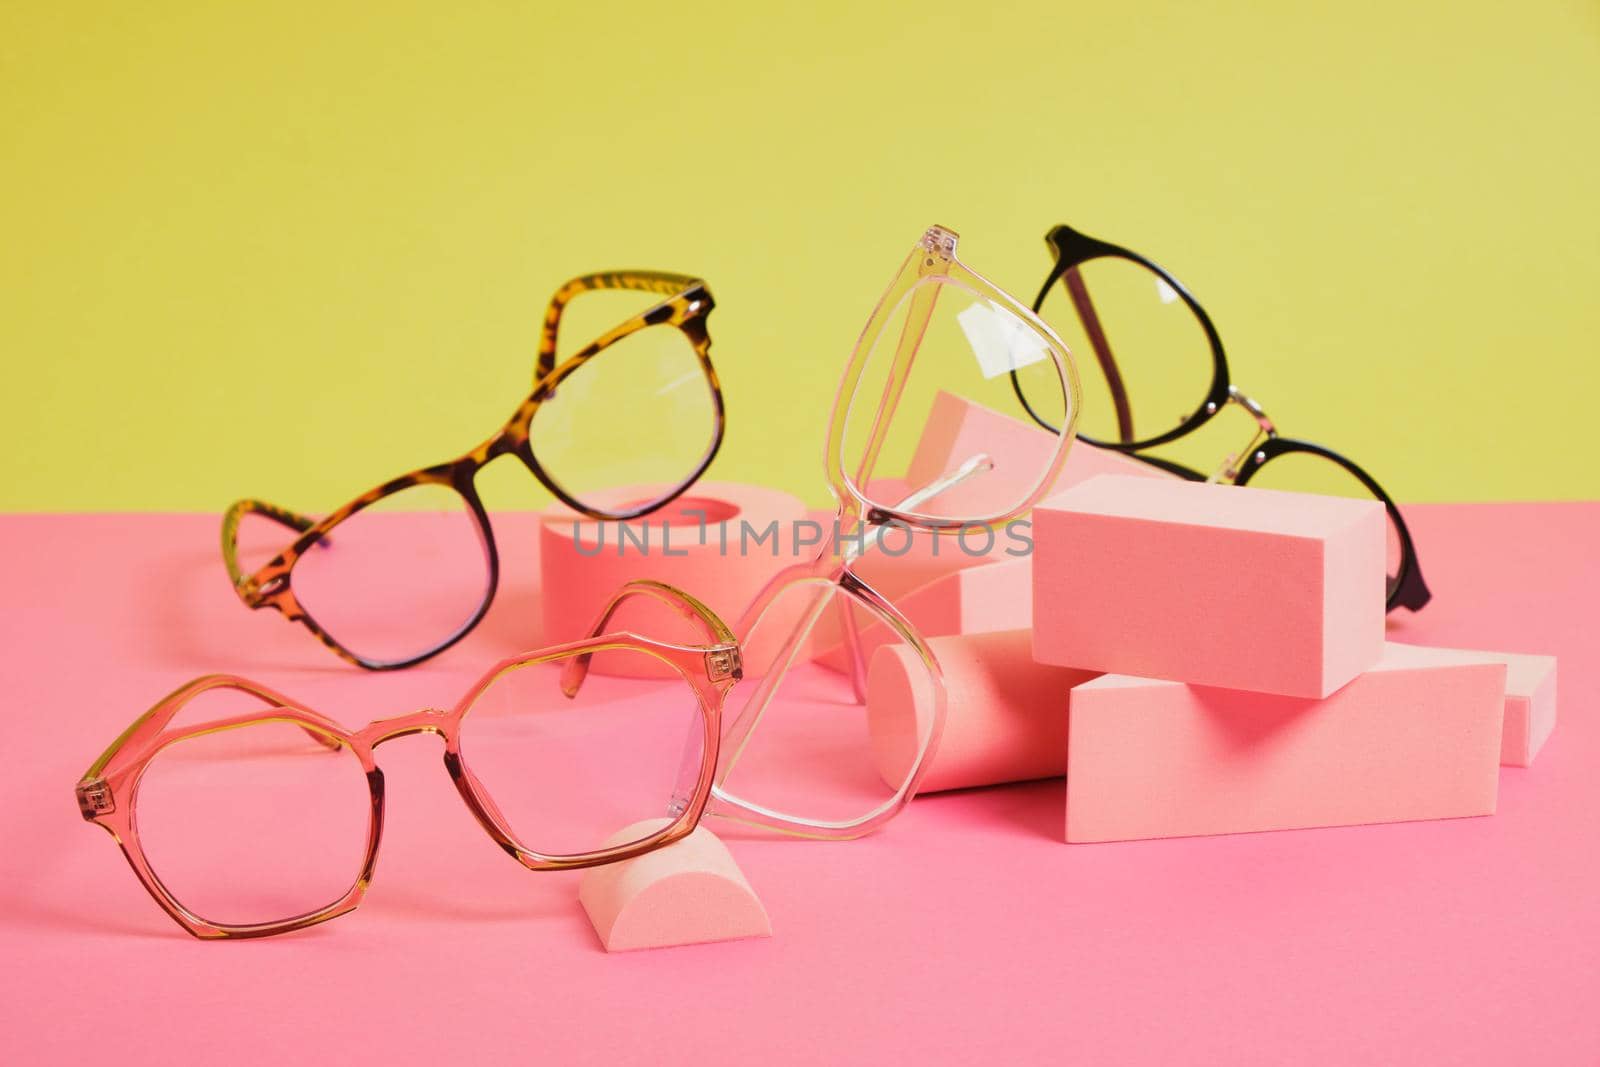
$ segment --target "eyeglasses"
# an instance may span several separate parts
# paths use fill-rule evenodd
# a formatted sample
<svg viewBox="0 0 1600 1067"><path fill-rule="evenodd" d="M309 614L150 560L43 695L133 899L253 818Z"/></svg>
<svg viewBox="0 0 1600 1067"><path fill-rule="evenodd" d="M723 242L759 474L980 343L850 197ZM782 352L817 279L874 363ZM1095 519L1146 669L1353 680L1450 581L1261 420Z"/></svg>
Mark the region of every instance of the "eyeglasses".
<svg viewBox="0 0 1600 1067"><path fill-rule="evenodd" d="M1412 537L1395 502L1371 475L1352 460L1321 445L1281 436L1260 405L1231 382L1221 339L1208 315L1187 289L1166 270L1137 253L1058 224L1045 237L1056 260L1032 307L1058 328L1074 350L1095 354L1086 371L1090 407L1077 431L1090 444L1118 450L1182 478L1379 499L1386 507L1389 523L1387 606L1419 610L1432 599L1418 562ZM1255 423L1251 439L1209 474L1171 459L1144 453L1189 435L1230 405L1245 411ZM1023 375L1013 375L1016 395L1036 423L1053 430L1060 425Z"/></svg>
<svg viewBox="0 0 1600 1067"><path fill-rule="evenodd" d="M564 504L593 518L627 519L648 513L679 495L706 470L722 442L725 420L721 389L709 355L707 319L715 303L704 282L684 275L637 271L585 275L559 288L545 314L533 391L494 435L465 455L387 481L318 520L259 500L240 500L226 510L222 531L223 560L239 598L252 609L271 607L309 630L340 657L370 670L403 668L440 653L470 632L486 613L498 585L499 564L493 531L475 484L479 471L502 456L513 455ZM558 364L557 339L563 313L576 297L605 289L666 295L665 299L608 330ZM248 574L240 564L241 525L254 516L300 534L291 544ZM654 487L619 506L606 490L639 483Z"/></svg>
<svg viewBox="0 0 1600 1067"><path fill-rule="evenodd" d="M812 837L847 838L867 833L893 818L914 795L943 725L945 693L938 661L914 626L850 566L869 546L920 531L932 533L993 532L1029 508L1061 472L1078 406L1077 376L1064 346L1034 314L957 259L957 234L935 226L918 242L874 310L844 371L828 434L827 474L839 507L834 528L814 560L784 569L765 586L737 624L749 692L729 707L709 814ZM1052 449L1020 450L978 428L951 454L951 438L925 432L953 396L999 405L1011 398L1010 372L1020 373L1065 429ZM873 672L903 672L906 689L924 699L915 725L874 720L864 700Z"/></svg>
<svg viewBox="0 0 1600 1067"><path fill-rule="evenodd" d="M286 932L337 917L359 905L372 879L383 824L384 780L373 753L381 743L410 734L433 733L444 738L444 765L462 798L487 833L524 866L534 870L581 868L627 859L679 840L695 828L710 798L724 699L741 675L740 645L707 607L674 588L641 579L617 595L649 597L693 624L706 643L670 643L630 633L612 633L507 659L483 676L450 711L427 709L352 730L264 686L235 676L209 675L183 685L134 722L87 771L75 788L83 817L111 832L146 891L185 929L200 938L255 937ZM174 719L197 710L203 721L178 727ZM591 666L606 679L583 685Z"/></svg>

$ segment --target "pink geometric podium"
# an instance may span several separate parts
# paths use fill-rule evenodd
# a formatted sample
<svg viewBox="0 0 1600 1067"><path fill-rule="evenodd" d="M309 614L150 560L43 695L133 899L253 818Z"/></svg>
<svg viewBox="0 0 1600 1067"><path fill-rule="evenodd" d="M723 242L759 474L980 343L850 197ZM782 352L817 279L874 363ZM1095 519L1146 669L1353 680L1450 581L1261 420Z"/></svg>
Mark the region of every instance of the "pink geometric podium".
<svg viewBox="0 0 1600 1067"><path fill-rule="evenodd" d="M1378 661L1384 637L1385 520L1383 506L1373 501L1149 478L1099 476L1042 502L1034 513L1034 656L1042 663L1299 697L1325 697Z"/></svg>
<svg viewBox="0 0 1600 1067"><path fill-rule="evenodd" d="M1387 643L1379 664L1322 701L1107 674L1072 690L1067 775L1067 841L1082 842L1186 836L1481 815L1495 811L1507 667L1499 657Z"/></svg>

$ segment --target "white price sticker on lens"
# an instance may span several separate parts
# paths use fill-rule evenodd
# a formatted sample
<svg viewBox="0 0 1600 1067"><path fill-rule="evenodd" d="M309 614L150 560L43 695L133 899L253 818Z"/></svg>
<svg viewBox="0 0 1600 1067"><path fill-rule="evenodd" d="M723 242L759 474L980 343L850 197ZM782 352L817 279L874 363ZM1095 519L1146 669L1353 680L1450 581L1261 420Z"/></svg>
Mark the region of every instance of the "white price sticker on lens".
<svg viewBox="0 0 1600 1067"><path fill-rule="evenodd" d="M992 379L1047 359L1046 341L1016 316L993 302L976 302L957 314L957 319L985 379Z"/></svg>

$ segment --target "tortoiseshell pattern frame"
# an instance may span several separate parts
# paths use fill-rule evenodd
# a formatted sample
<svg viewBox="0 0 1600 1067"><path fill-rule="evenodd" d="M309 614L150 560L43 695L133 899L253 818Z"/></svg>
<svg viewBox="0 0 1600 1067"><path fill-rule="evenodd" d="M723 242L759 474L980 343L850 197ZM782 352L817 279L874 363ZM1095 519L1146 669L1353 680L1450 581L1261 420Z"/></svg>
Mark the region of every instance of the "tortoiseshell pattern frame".
<svg viewBox="0 0 1600 1067"><path fill-rule="evenodd" d="M572 279L556 290L544 316L533 389L499 430L487 440L460 457L391 479L317 520L262 500L243 499L230 506L223 517L221 536L224 564L238 597L251 609L273 608L289 621L301 623L337 656L368 670L388 670L409 667L449 648L477 626L492 603L499 581L499 561L491 523L474 485L478 470L504 455L515 455L546 488L567 506L593 519L626 520L651 512L680 495L701 476L718 453L725 433L725 407L719 379L712 363L707 321L715 302L704 281L687 275L642 270L592 273ZM478 609L457 631L415 655L395 660L377 660L359 655L322 627L295 597L291 575L297 561L346 519L389 495L420 485L442 485L461 495L472 515L489 565L487 589ZM572 496L540 466L530 435L530 425L540 405L555 392L561 382L623 338L657 324L679 329L691 343L712 393L715 422L709 447L697 466L685 478L656 497L623 510L592 506ZM556 366L557 338L562 312L576 296L595 290L631 290L665 295L665 299L609 330ZM254 513L300 534L288 547L253 573L245 574L238 563L238 528L243 517Z"/></svg>
<svg viewBox="0 0 1600 1067"><path fill-rule="evenodd" d="M1198 429L1230 404L1238 404L1257 418L1263 433L1230 467L1221 480L1244 486L1271 460L1284 454L1310 454L1336 464L1358 480L1385 508L1401 545L1398 573L1389 580L1385 595L1389 612L1402 607L1414 612L1426 606L1432 596L1421 571L1413 538L1397 504L1372 475L1346 456L1312 442L1280 436L1256 405L1233 385L1220 333L1200 303L1178 279L1152 260L1129 249L1092 237L1063 224L1052 227L1044 239L1055 261L1032 306L1037 314L1056 284L1064 286L1090 338L1096 360L1108 384L1119 428L1119 440L1107 441L1080 434L1084 442L1114 450L1191 481L1207 481L1208 475L1185 465L1143 453L1147 450L1176 440ZM1196 408L1174 428L1143 440L1135 437L1126 387L1078 268L1093 259L1120 258L1149 270L1170 287L1199 323L1210 347L1213 369L1210 386ZM1043 428L1056 430L1029 402L1015 373L1011 375L1012 385L1025 412Z"/></svg>
<svg viewBox="0 0 1600 1067"><path fill-rule="evenodd" d="M141 884L169 916L191 934L201 939L252 938L283 933L324 922L357 908L371 883L382 833L384 809L384 777L373 756L377 746L399 737L431 732L444 739L444 766L459 794L481 826L500 847L530 870L560 870L591 867L628 859L675 842L693 831L707 808L717 761L725 697L742 676L740 646L726 625L705 605L674 587L642 579L626 586L618 596L645 595L666 603L700 625L709 642L703 646L668 643L630 632L609 633L505 659L483 675L449 711L429 707L400 717L379 720L353 732L320 713L265 686L238 676L215 674L194 679L163 698L118 737L76 783L75 794L82 816L111 833ZM316 911L267 923L235 925L210 921L186 908L163 884L142 850L135 815L141 777L153 758L170 745L216 731L269 722L293 723L329 749L348 748L359 760L369 785L370 813L365 854L353 885L343 897ZM583 674L572 670L597 651L628 650L652 656L667 665L692 689L702 716L702 761L691 795L672 821L645 839L578 855L552 856L525 847L463 759L460 748L460 724L480 695L505 672L564 658L568 661L559 683L567 696L574 696ZM248 693L264 703L262 710L169 730L170 721L194 698L216 688Z"/></svg>

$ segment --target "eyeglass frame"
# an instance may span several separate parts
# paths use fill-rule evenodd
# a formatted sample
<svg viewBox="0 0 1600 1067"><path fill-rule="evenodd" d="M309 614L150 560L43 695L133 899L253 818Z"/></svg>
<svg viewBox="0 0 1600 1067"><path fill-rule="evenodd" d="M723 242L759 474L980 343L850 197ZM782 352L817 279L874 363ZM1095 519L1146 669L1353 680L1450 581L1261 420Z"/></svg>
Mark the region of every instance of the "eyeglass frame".
<svg viewBox="0 0 1600 1067"><path fill-rule="evenodd" d="M73 788L83 818L110 833L143 887L181 928L200 939L254 938L286 933L333 919L358 907L373 879L384 819L384 777L373 753L380 744L405 736L430 732L444 739L444 766L463 801L486 832L501 848L531 871L589 868L633 858L681 840L696 828L708 805L719 753L722 713L727 696L742 676L741 645L717 615L689 594L663 583L642 579L629 583L618 596L651 596L702 626L710 644L692 645L662 641L628 631L602 634L503 659L477 680L451 709L426 708L350 730L326 716L259 683L235 675L213 674L193 679L164 697L131 724L86 771ZM235 924L210 921L189 910L166 888L144 852L134 816L140 779L152 760L170 746L211 732L280 721L301 728L325 748L348 748L360 762L367 781L371 805L365 854L353 885L343 897L313 912L272 922ZM674 670L693 690L701 716L701 765L693 789L672 821L636 841L574 855L545 855L521 844L487 789L478 781L460 753L460 729L465 716L490 685L512 670L565 659L560 685L568 697L576 696L573 667L598 652L622 650L648 654ZM168 731L168 723L195 697L214 689L231 689L254 696L269 705L259 710Z"/></svg>
<svg viewBox="0 0 1600 1067"><path fill-rule="evenodd" d="M337 656L357 666L374 671L403 669L429 659L456 644L476 627L492 605L499 581L499 560L492 524L474 483L479 471L504 455L514 455L565 505L593 519L628 520L654 511L682 494L702 476L720 449L726 430L725 405L718 375L711 361L707 319L716 304L704 280L691 276L657 271L637 270L593 273L570 279L553 294L543 321L533 389L497 432L464 455L390 479L317 520L268 502L247 498L232 503L223 516L221 535L223 561L236 595L250 609L273 608L291 622L299 622ZM386 497L423 484L444 486L464 498L487 562L487 584L480 606L457 630L425 651L395 660L374 659L355 652L326 630L301 604L293 591L291 572L300 558L345 520ZM692 473L661 496L628 508L608 509L585 504L568 493L539 463L530 440L531 423L542 403L554 394L558 385L605 349L640 330L657 325L675 327L689 340L711 391L714 419L710 446ZM628 290L664 294L667 298L615 326L557 365L557 337L563 309L580 294L599 290ZM300 534L291 544L253 572L245 574L238 561L238 529L246 515L261 516Z"/></svg>
<svg viewBox="0 0 1600 1067"><path fill-rule="evenodd" d="M930 674L934 700L928 738L899 791L872 811L854 820L805 819L741 799L726 789L727 778L827 602L815 604L810 618L794 627L773 663L783 663L763 675L737 718L725 725L708 814L793 835L824 839L851 839L876 831L897 816L916 794L936 752L946 716L947 696L942 669L928 642L895 605L850 568L856 557L837 550L845 540L864 546L868 530L894 524L936 535L978 529L996 531L1028 510L1051 489L1065 463L1082 396L1076 371L1067 347L1039 317L1000 288L965 265L957 256L958 234L935 225L924 233L876 305L848 360L831 412L825 455L826 474L837 505L834 529L853 532L836 540L825 538L814 559L785 567L770 579L741 614L735 630L744 642L772 602L801 582L824 584L863 607L915 652ZM1036 487L1009 510L996 514L958 519L916 511L916 504L984 469L971 461L933 485L922 487L894 504L874 499L865 488L884 432L899 402L899 394L878 398L877 441L868 447L856 475L848 474L843 443L852 405L879 336L905 294L927 278L946 279L1004 308L1037 333L1061 377L1068 416L1066 432L1057 430L1058 444ZM924 318L921 332L908 344L909 331L901 333L889 378L905 382L929 321ZM851 675L858 697L864 694L864 667L853 633L846 633ZM839 605L848 619L848 604Z"/></svg>
<svg viewBox="0 0 1600 1067"><path fill-rule="evenodd" d="M1412 534L1396 503L1374 477L1348 457L1310 441L1282 436L1259 404L1233 384L1220 335L1209 315L1185 285L1154 261L1132 250L1082 233L1063 223L1052 227L1044 239L1056 260L1032 306L1034 313L1042 315L1043 304L1057 283L1064 285L1090 340L1094 355L1111 393L1122 441L1105 441L1079 432L1078 437L1092 445L1116 451L1190 481L1219 481L1244 487L1271 458L1293 453L1310 454L1334 463L1356 478L1384 506L1400 543L1399 571L1386 591L1386 611L1401 607L1416 613L1430 602L1432 594L1423 577ZM1146 440L1130 440L1131 414L1125 387L1091 303L1087 319L1080 303L1088 294L1074 289L1070 279L1080 265L1097 258L1121 258L1151 271L1187 306L1202 328L1213 356L1212 382L1198 407L1176 427ZM1171 443L1195 431L1230 405L1238 406L1255 420L1258 428L1247 447L1227 457L1220 470L1208 475L1170 459L1142 454L1144 450ZM1027 400L1015 371L1010 376L1018 401L1036 424L1054 430Z"/></svg>

